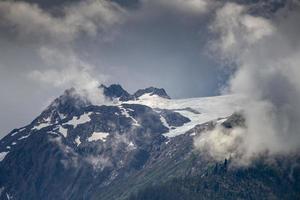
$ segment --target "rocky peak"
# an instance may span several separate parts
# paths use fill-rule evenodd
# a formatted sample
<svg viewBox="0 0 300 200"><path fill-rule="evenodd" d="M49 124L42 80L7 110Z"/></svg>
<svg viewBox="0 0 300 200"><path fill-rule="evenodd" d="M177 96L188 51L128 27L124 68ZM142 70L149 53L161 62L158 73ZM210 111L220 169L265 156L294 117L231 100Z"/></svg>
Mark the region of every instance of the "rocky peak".
<svg viewBox="0 0 300 200"><path fill-rule="evenodd" d="M139 91L135 92L134 97L137 98L138 98L146 94L149 94L151 96L156 95L162 97L162 98L171 99L163 88L148 87L148 88L137 90Z"/></svg>
<svg viewBox="0 0 300 200"><path fill-rule="evenodd" d="M72 88L65 90L63 94L57 98L32 122L34 123L39 122L37 123L45 122L46 119L49 123L53 123L58 122L62 120L68 116L71 116L79 114L83 108L92 104L86 98L82 96L77 92L75 88Z"/></svg>
<svg viewBox="0 0 300 200"><path fill-rule="evenodd" d="M103 94L111 100L117 98L121 101L125 101L134 100L134 97L125 90L123 89L121 85L117 84L113 84L109 86L108 87L102 84L102 85L99 87L103 89Z"/></svg>

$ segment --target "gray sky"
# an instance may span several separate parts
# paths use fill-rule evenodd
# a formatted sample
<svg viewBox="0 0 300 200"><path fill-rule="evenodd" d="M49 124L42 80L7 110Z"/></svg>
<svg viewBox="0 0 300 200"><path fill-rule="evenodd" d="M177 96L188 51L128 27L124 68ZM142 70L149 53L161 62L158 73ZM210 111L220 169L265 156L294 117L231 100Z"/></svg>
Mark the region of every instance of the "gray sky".
<svg viewBox="0 0 300 200"><path fill-rule="evenodd" d="M165 88L169 95L174 98L183 98L215 95L219 93L219 89L226 81L228 77L228 70L224 70L213 54L209 56L208 44L212 36L209 26L215 14L213 10L220 5L220 1L192 0L128 0L124 1L118 0L114 2L102 0L89 0L85 1L73 0L28 0L24 1L0 1L0 90L1 94L0 115L0 135L6 134L12 129L25 125L31 121L56 97L62 93L65 89L75 85L93 91L94 83L119 83L130 92L149 86L155 86Z"/></svg>

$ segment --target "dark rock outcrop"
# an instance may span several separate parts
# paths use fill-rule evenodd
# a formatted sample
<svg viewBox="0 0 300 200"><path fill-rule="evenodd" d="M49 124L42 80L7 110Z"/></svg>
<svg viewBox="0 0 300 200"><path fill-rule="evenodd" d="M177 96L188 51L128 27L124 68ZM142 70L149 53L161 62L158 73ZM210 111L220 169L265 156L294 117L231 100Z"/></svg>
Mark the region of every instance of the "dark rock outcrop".
<svg viewBox="0 0 300 200"><path fill-rule="evenodd" d="M134 93L134 97L138 99L140 97L145 94L149 94L151 96L155 95L159 96L163 98L170 99L170 98L164 89L162 88L148 87L150 88L141 89Z"/></svg>

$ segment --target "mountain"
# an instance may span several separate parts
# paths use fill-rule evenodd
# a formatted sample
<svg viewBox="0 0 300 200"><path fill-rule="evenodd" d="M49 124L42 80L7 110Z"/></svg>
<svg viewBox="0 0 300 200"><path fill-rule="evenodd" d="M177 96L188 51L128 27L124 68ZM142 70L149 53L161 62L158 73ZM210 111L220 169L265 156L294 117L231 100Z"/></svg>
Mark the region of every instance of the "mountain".
<svg viewBox="0 0 300 200"><path fill-rule="evenodd" d="M195 151L193 144L195 138L207 130L215 129L216 124L228 129L245 124L244 118L239 112L244 100L237 96L225 96L185 99L170 99L164 89L150 88L139 90L135 94L130 94L119 85L114 84L108 87L103 85L98 88L111 101L104 105L94 105L77 93L75 88L67 90L50 104L39 116L26 126L12 130L0 142L0 199L33 200L37 199L50 200L64 200L68 199L77 200L111 200L162 199L166 200L179 199L300 199L300 156L278 157L274 163L270 164L259 158L252 166L241 168L230 167L230 159L219 162L212 160L203 153Z"/></svg>

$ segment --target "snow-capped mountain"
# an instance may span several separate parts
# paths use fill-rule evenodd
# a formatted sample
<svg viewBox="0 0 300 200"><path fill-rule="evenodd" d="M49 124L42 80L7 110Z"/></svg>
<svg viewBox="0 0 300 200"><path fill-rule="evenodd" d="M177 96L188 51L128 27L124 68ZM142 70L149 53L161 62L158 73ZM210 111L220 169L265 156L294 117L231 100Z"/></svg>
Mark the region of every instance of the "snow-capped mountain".
<svg viewBox="0 0 300 200"><path fill-rule="evenodd" d="M66 90L61 96L56 99L35 119L30 124L12 131L0 141L0 199L121 199L135 198L133 195L152 185L163 183L174 178L196 176L207 177L218 177L225 173L227 164L215 162L195 153L193 147L193 138L199 135L206 130L213 129L216 124L232 124L232 114L240 111L242 105L247 102L240 96L222 96L202 98L182 99L170 99L164 89L150 88L139 90L134 94L130 94L119 85L103 86L99 87L110 102L106 105L92 105L89 101L78 94L75 89ZM278 175L279 179L284 182L292 197L300 197L293 187L299 187L299 183L293 185L285 179ZM247 176L247 170L245 176L256 187L261 180ZM262 187L260 191L274 190L273 184ZM239 189L237 193L232 194L233 199L239 197L245 190ZM257 192L251 193L248 199L255 199ZM285 197L278 193L274 192L274 197ZM293 178L299 182L299 176L292 174ZM207 190L212 190L211 185L207 185ZM210 172L218 166L214 174ZM228 184L234 184L235 178ZM188 199L183 197L179 199ZM273 178L273 174L269 176Z"/></svg>

